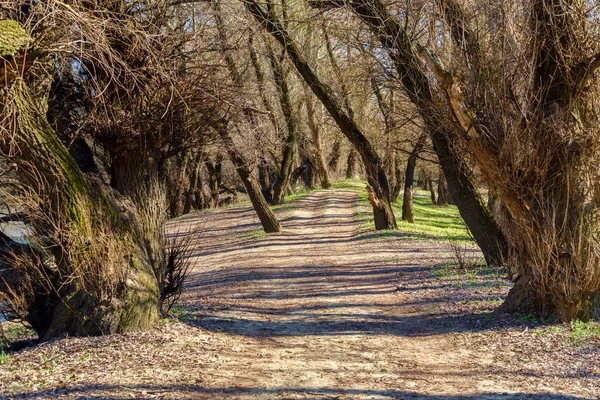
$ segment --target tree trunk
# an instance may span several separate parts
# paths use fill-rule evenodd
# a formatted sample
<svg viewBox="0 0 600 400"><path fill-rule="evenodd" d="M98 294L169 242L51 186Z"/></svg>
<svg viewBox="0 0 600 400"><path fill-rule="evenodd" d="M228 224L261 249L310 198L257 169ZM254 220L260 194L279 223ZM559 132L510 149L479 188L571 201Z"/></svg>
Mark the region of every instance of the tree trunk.
<svg viewBox="0 0 600 400"><path fill-rule="evenodd" d="M216 128L230 158L235 167L241 180L245 187L254 209L264 229L265 233L272 233L281 231L280 223L270 208L263 195L259 184L252 172L248 167L246 162L236 149L227 127L228 123L222 120L216 127Z"/></svg>
<svg viewBox="0 0 600 400"><path fill-rule="evenodd" d="M283 204L285 194L290 184L295 154L297 137L299 130L299 126L293 109L286 77L284 69L281 64L281 60L277 58L273 51L269 49L269 57L271 62L273 77L278 93L282 113L286 122L287 130L287 135L283 149L283 155L278 179L275 183L272 205L278 205Z"/></svg>
<svg viewBox="0 0 600 400"><path fill-rule="evenodd" d="M398 152L394 161L394 165L395 175L396 179L392 188L391 200L394 204L396 202L402 189L403 181L402 177L401 160Z"/></svg>
<svg viewBox="0 0 600 400"><path fill-rule="evenodd" d="M150 328L159 321L160 293L155 263L152 252L161 246L146 246L144 220L145 209L129 210L122 215L123 206L115 194L96 180L90 180L85 176L40 111L45 107L34 102L29 89L23 80L17 78L0 98L0 115L6 132L17 132L10 137L5 133L0 135L2 150L20 149L10 160L16 164L22 181L42 202L38 204L41 213L32 218L32 228L54 260L54 267L49 267L45 264L22 264L18 267L34 287L27 314L30 322L42 340L61 335L96 335ZM153 240L154 234L147 239Z"/></svg>
<svg viewBox="0 0 600 400"><path fill-rule="evenodd" d="M206 161L205 165L209 174L210 208L216 208L218 204L219 200L219 195L222 178L222 154L217 154L214 164L210 161Z"/></svg>
<svg viewBox="0 0 600 400"><path fill-rule="evenodd" d="M244 3L247 9L266 30L280 42L296 68L307 84L326 108L341 130L354 146L361 156L365 167L368 182L372 192L372 204L376 229L396 229L397 227L393 212L390 203L390 197L388 181L380 158L372 145L364 135L356 123L332 95L330 89L320 81L308 64L303 58L295 43L275 16L267 13L253 0L249 0Z"/></svg>
<svg viewBox="0 0 600 400"><path fill-rule="evenodd" d="M190 171L189 173L190 154L183 154L179 157L176 157L174 161L176 165L171 164L170 167L174 169L174 171L168 171L169 178L167 183L167 187L169 204L168 208L171 218L174 218L183 214L185 207L185 193L186 193L184 181L189 180Z"/></svg>
<svg viewBox="0 0 600 400"><path fill-rule="evenodd" d="M405 174L404 185L404 195L402 211L402 220L406 220L410 223L414 223L413 202L413 194L414 176L418 157L424 146L427 135L423 133L418 139L408 158Z"/></svg>
<svg viewBox="0 0 600 400"><path fill-rule="evenodd" d="M312 138L313 144L315 148L315 165L316 171L323 189L330 189L332 185L329 177L329 173L325 161L322 148L320 129L315 120L315 112L314 107L310 93L306 92L306 101L307 119Z"/></svg>
<svg viewBox="0 0 600 400"><path fill-rule="evenodd" d="M261 157L258 167L258 172L259 182L263 196L268 203L271 203L273 198L273 186L271 183L271 177L270 166L264 157Z"/></svg>
<svg viewBox="0 0 600 400"><path fill-rule="evenodd" d="M404 192L402 211L402 220L405 220L410 223L414 223L415 221L413 207L413 186L406 187L405 185Z"/></svg>
<svg viewBox="0 0 600 400"><path fill-rule="evenodd" d="M347 161L347 166L346 173L345 175L346 179L356 179L358 176L357 170L358 168L358 159L357 154L355 149L351 149L348 156Z"/></svg>
<svg viewBox="0 0 600 400"><path fill-rule="evenodd" d="M422 170L420 170L419 177L419 185L422 190L428 190L429 186L429 182L430 178L428 174L424 171Z"/></svg>
<svg viewBox="0 0 600 400"><path fill-rule="evenodd" d="M185 193L185 200L183 210L183 215L190 213L194 205L194 193L197 189L199 185L200 181L200 168L202 157L202 153L203 152L199 151L194 158L193 164L191 167L191 171L189 174L189 185Z"/></svg>
<svg viewBox="0 0 600 400"><path fill-rule="evenodd" d="M436 194L433 185L433 181L431 177L429 177L428 182L428 189L430 192L431 199L432 203L432 205L435 205L437 203L436 198Z"/></svg>
<svg viewBox="0 0 600 400"><path fill-rule="evenodd" d="M450 196L444 175L443 171L440 169L438 181L438 194L437 205L441 206L445 206L451 204L451 200Z"/></svg>
<svg viewBox="0 0 600 400"><path fill-rule="evenodd" d="M415 105L423 119L446 178L451 196L465 222L483 253L488 264L500 265L506 258L508 246L506 239L481 197L474 184L472 172L462 159L457 146L452 146L449 140L452 133L444 130L446 125L435 106L436 102L432 96L433 90L430 86L427 78L421 69L421 61L416 59L413 43L396 19L388 11L380 0L359 0L348 3L357 17L363 21L373 32L383 47L387 49L408 97Z"/></svg>
<svg viewBox="0 0 600 400"><path fill-rule="evenodd" d="M331 152L329 156L328 166L334 175L337 174L337 171L339 167L341 156L341 140L337 137L333 144Z"/></svg>

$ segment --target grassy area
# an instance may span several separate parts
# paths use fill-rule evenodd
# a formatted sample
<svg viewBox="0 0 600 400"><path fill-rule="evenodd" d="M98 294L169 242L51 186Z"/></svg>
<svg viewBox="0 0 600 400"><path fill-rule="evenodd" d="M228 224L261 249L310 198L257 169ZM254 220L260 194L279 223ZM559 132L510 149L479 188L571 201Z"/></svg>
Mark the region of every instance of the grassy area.
<svg viewBox="0 0 600 400"><path fill-rule="evenodd" d="M369 237L388 237L401 235L409 238L435 240L450 241L462 243L474 243L460 215L456 206L437 206L432 204L429 191L418 190L414 191L413 206L415 217L415 223L413 224L401 220L402 210L402 196L393 205L393 209L398 225L398 231L381 231ZM364 222L361 226L363 230L374 231L374 222L370 205L368 201L368 195L365 189L366 181L358 180L345 180L334 183L334 189L352 189L361 190L359 204L359 214Z"/></svg>

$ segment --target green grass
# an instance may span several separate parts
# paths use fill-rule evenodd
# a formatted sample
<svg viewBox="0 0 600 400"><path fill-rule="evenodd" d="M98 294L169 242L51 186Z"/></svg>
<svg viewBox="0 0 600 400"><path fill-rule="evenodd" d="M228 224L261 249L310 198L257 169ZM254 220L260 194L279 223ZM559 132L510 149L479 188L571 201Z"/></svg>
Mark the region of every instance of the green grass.
<svg viewBox="0 0 600 400"><path fill-rule="evenodd" d="M21 324L9 323L5 323L0 329L3 329L0 332L0 351L10 346L15 341L32 339L36 336L35 331L30 327Z"/></svg>
<svg viewBox="0 0 600 400"><path fill-rule="evenodd" d="M588 340L600 340L600 323L594 321L584 322L577 320L571 322L571 337L575 342L579 343Z"/></svg>
<svg viewBox="0 0 600 400"><path fill-rule="evenodd" d="M10 360L10 355L5 353L3 349L0 349L0 364L2 364Z"/></svg>
<svg viewBox="0 0 600 400"><path fill-rule="evenodd" d="M366 190L365 188L367 183L365 180L359 179L344 179L333 182L332 189L349 190Z"/></svg>
<svg viewBox="0 0 600 400"><path fill-rule="evenodd" d="M413 204L413 209L415 216L415 224L401 220L402 210L402 196L392 205L398 226L398 231L379 231L375 234L367 237L388 237L401 235L409 238L433 240L448 241L473 244L473 240L456 206L451 205L445 206L438 206L431 203L430 192L416 189L414 193ZM362 229L371 231L375 230L373 217L368 199L368 195L365 189L366 181L358 180L345 180L334 183L334 189L350 189L361 190L359 204L363 208L368 207L369 211L359 211L359 217L365 222L361 225Z"/></svg>

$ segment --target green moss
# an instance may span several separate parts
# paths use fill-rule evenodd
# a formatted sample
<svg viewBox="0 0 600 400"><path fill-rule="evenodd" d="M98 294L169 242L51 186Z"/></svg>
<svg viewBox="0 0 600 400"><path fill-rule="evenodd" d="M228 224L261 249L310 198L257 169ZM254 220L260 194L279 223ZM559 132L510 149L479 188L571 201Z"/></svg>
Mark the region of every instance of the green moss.
<svg viewBox="0 0 600 400"><path fill-rule="evenodd" d="M28 34L20 25L17 21L11 20L0 20L0 56L7 57L14 56L19 51L29 47L32 42L32 38Z"/></svg>
<svg viewBox="0 0 600 400"><path fill-rule="evenodd" d="M148 273L141 271L135 271L135 282L131 281L126 283L125 293L125 297L122 304L117 304L117 308L120 312L117 317L118 321L117 332L121 333L136 330L147 330L159 323L159 312L160 306L159 301L160 295L156 279Z"/></svg>

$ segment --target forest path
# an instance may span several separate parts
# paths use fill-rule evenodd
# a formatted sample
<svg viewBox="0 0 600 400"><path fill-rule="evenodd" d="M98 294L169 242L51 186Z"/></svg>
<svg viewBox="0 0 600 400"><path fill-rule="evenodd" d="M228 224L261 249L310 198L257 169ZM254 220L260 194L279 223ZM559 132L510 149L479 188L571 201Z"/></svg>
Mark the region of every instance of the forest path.
<svg viewBox="0 0 600 400"><path fill-rule="evenodd" d="M203 242L213 244L198 250L199 266L191 276L184 302L191 307L200 304L194 325L229 337L232 349L217 355L218 363L214 369L202 371L204 385L219 396L237 398L407 398L414 396L451 396L486 392L497 393L509 391L486 374L493 359L490 355L459 346L454 335L465 327L455 326L436 309L436 301L415 296L418 291L427 291L427 285L421 286L423 265L448 260L449 254L440 251L440 243L395 241L393 247L385 240L370 240L357 236L358 225L356 204L358 192L350 190L314 192L292 205L288 216L282 218L284 233L264 236L244 223L251 210L236 208L214 211L212 222L203 221Z"/></svg>
<svg viewBox="0 0 600 400"><path fill-rule="evenodd" d="M315 191L302 199L276 209L285 231L265 236L250 205L242 205L190 214L169 223L169 236L199 228L188 257L195 265L182 298L173 311L179 318L166 319L153 330L99 337L67 338L40 344L0 359L0 399L300 399L570 399L592 399L600 396L600 347L593 344L573 346L567 326L542 327L536 321L492 318L490 314L508 290L509 284L492 269L460 270L444 264L453 260L445 242L410 239L398 233L374 233L360 230L359 211L366 211L362 205L357 206L358 192L351 190Z"/></svg>

